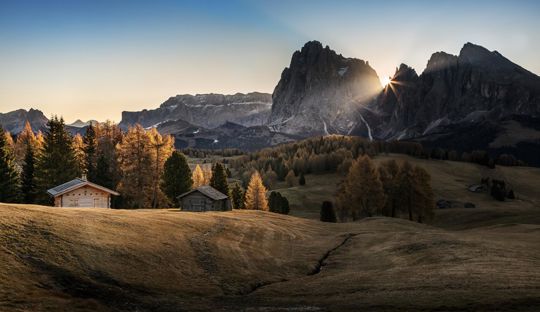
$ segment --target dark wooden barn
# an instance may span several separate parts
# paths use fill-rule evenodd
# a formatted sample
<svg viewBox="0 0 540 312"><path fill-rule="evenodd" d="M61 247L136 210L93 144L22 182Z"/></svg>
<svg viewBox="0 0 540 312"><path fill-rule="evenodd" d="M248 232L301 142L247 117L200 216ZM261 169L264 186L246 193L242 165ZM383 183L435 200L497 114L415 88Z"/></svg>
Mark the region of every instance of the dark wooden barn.
<svg viewBox="0 0 540 312"><path fill-rule="evenodd" d="M229 197L210 186L202 186L197 188L183 194L178 197L180 204L181 211L201 212L202 211L227 211L232 210Z"/></svg>

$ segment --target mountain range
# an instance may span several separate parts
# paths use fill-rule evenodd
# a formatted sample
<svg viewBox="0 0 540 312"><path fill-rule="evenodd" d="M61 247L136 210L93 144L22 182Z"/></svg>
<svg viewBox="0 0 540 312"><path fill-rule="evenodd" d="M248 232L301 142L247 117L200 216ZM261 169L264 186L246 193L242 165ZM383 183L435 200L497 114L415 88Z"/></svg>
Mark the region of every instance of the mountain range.
<svg viewBox="0 0 540 312"><path fill-rule="evenodd" d="M458 56L439 51L431 55L423 72L419 76L414 69L405 64L400 64L388 85L383 87L376 72L367 61L345 57L316 41L310 41L293 54L289 66L285 68L272 94L256 93L227 95L217 94L178 95L167 100L156 109L122 113L121 128L126 129L137 122L146 128L155 127L161 132L175 136L178 147L216 148L235 147L249 150L317 135L338 134L360 135L372 139L418 141L427 146L467 151L484 148L494 154L511 153L532 164L540 164L540 77L513 63L499 53L471 43L465 43ZM41 129L47 120L39 110L19 110L0 115L0 123L9 131L16 133L21 130L25 120L29 120L35 129ZM87 123L80 121L71 125L73 131L81 132Z"/></svg>

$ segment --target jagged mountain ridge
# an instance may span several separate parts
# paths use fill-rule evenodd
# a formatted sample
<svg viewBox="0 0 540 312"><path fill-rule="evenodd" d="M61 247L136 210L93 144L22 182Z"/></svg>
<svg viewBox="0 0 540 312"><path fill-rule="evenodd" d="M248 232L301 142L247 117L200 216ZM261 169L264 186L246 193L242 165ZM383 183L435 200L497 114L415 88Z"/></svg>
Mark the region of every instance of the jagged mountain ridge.
<svg viewBox="0 0 540 312"><path fill-rule="evenodd" d="M327 47L323 47L319 41L310 41L305 44L301 50L294 52L289 66L283 70L281 77L272 95L272 109L269 120L269 126L274 130L297 135L308 136L335 133L347 134L354 127L353 113L362 105L370 101L382 89L378 75L374 69L370 67L368 62L352 58L346 58Z"/></svg>
<svg viewBox="0 0 540 312"><path fill-rule="evenodd" d="M122 119L119 125L124 129L131 125L138 123L145 127L156 127L165 122L170 121L182 120L197 126L207 128L215 128L229 121L248 126L262 125L266 123L271 107L271 95L266 93L253 92L247 94L237 93L233 95L212 94L182 95L178 95L170 98L162 104L157 109L132 112L122 112Z"/></svg>
<svg viewBox="0 0 540 312"><path fill-rule="evenodd" d="M27 112L27 110L21 109L5 113L0 113L0 124L4 129L12 134L16 134L20 133L23 129L27 120L35 131L42 130L46 127L48 120L45 116L42 111L30 108Z"/></svg>

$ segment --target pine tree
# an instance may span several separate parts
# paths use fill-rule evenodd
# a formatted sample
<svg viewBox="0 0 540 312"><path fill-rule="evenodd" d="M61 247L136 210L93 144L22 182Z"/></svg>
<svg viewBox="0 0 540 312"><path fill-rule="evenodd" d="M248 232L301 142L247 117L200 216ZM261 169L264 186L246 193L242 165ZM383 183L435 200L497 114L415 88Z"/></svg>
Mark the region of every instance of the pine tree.
<svg viewBox="0 0 540 312"><path fill-rule="evenodd" d="M306 182L305 177L303 172L301 172L299 178L299 185L303 186L304 184L305 186Z"/></svg>
<svg viewBox="0 0 540 312"><path fill-rule="evenodd" d="M23 198L23 202L27 204L31 204L35 203L37 192L35 180L35 159L34 148L28 140L27 143L27 149L25 155L24 162L22 166L21 183L21 190Z"/></svg>
<svg viewBox="0 0 540 312"><path fill-rule="evenodd" d="M228 195L229 193L229 189L227 179L227 175L224 167L221 163L217 162L213 168L213 171L212 176L210 182L210 186L211 186L222 193Z"/></svg>
<svg viewBox="0 0 540 312"><path fill-rule="evenodd" d="M233 206L234 209L240 209L244 208L243 205L244 197L244 193L242 189L238 183L237 184L236 182L231 191L231 199Z"/></svg>
<svg viewBox="0 0 540 312"><path fill-rule="evenodd" d="M269 210L271 212L279 213L284 214L288 214L289 212L289 203L287 198L283 196L282 195L281 193L273 191L274 192L271 192L268 200Z"/></svg>
<svg viewBox="0 0 540 312"><path fill-rule="evenodd" d="M324 201L322 204L320 212L320 221L325 222L333 222L333 223L337 222L337 218L331 201Z"/></svg>
<svg viewBox="0 0 540 312"><path fill-rule="evenodd" d="M369 156L365 155L359 157L352 165L341 187L340 193L338 194L337 201L339 209L347 211L352 215L353 221L363 217L370 217L381 213L385 201L383 188L376 169Z"/></svg>
<svg viewBox="0 0 540 312"><path fill-rule="evenodd" d="M268 202L266 196L266 189L263 184L261 177L258 171L255 171L252 175L247 189L245 195L245 200L244 205L245 209L258 210L269 211Z"/></svg>
<svg viewBox="0 0 540 312"><path fill-rule="evenodd" d="M196 165L195 169L194 169L192 174L193 188L197 188L204 185L205 180L203 171L199 165Z"/></svg>
<svg viewBox="0 0 540 312"><path fill-rule="evenodd" d="M37 202L44 204L51 204L51 199L46 192L49 189L69 181L81 175L73 147L71 135L66 131L63 119L53 116L47 124L48 128L44 136L43 146L37 158L35 175L37 188L38 189Z"/></svg>
<svg viewBox="0 0 540 312"><path fill-rule="evenodd" d="M93 180L89 180L99 185L112 189L116 188L111 175L110 166L108 159L102 154L97 161L96 167L93 174Z"/></svg>
<svg viewBox="0 0 540 312"><path fill-rule="evenodd" d="M0 125L0 202L6 202L11 203L19 201L21 197L18 173L16 169L14 156L12 147L9 145L8 138L2 127Z"/></svg>
<svg viewBox="0 0 540 312"><path fill-rule="evenodd" d="M180 203L178 201L177 197L182 194L189 191L191 188L193 183L190 169L185 156L181 153L175 150L172 155L167 160L164 165L164 170L161 185L161 189L173 204L175 207L179 207Z"/></svg>
<svg viewBox="0 0 540 312"><path fill-rule="evenodd" d="M98 159L97 154L97 148L98 144L96 132L96 127L91 124L86 130L83 140L85 157L84 161L85 169L87 176L88 180L93 182L97 182L97 163Z"/></svg>

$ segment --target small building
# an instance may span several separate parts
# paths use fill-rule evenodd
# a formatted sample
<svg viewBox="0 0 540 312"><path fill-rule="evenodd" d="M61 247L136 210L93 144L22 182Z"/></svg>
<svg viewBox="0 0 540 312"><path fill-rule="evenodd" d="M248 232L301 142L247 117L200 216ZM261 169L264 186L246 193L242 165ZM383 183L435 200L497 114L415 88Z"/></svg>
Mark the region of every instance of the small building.
<svg viewBox="0 0 540 312"><path fill-rule="evenodd" d="M111 195L119 196L120 194L112 190L88 181L84 178L77 178L48 190L47 193L54 198L54 207L74 207L111 208Z"/></svg>
<svg viewBox="0 0 540 312"><path fill-rule="evenodd" d="M232 209L230 202L229 197L210 186L202 186L197 188L178 196L182 212L183 211L199 212L204 211L228 211Z"/></svg>

